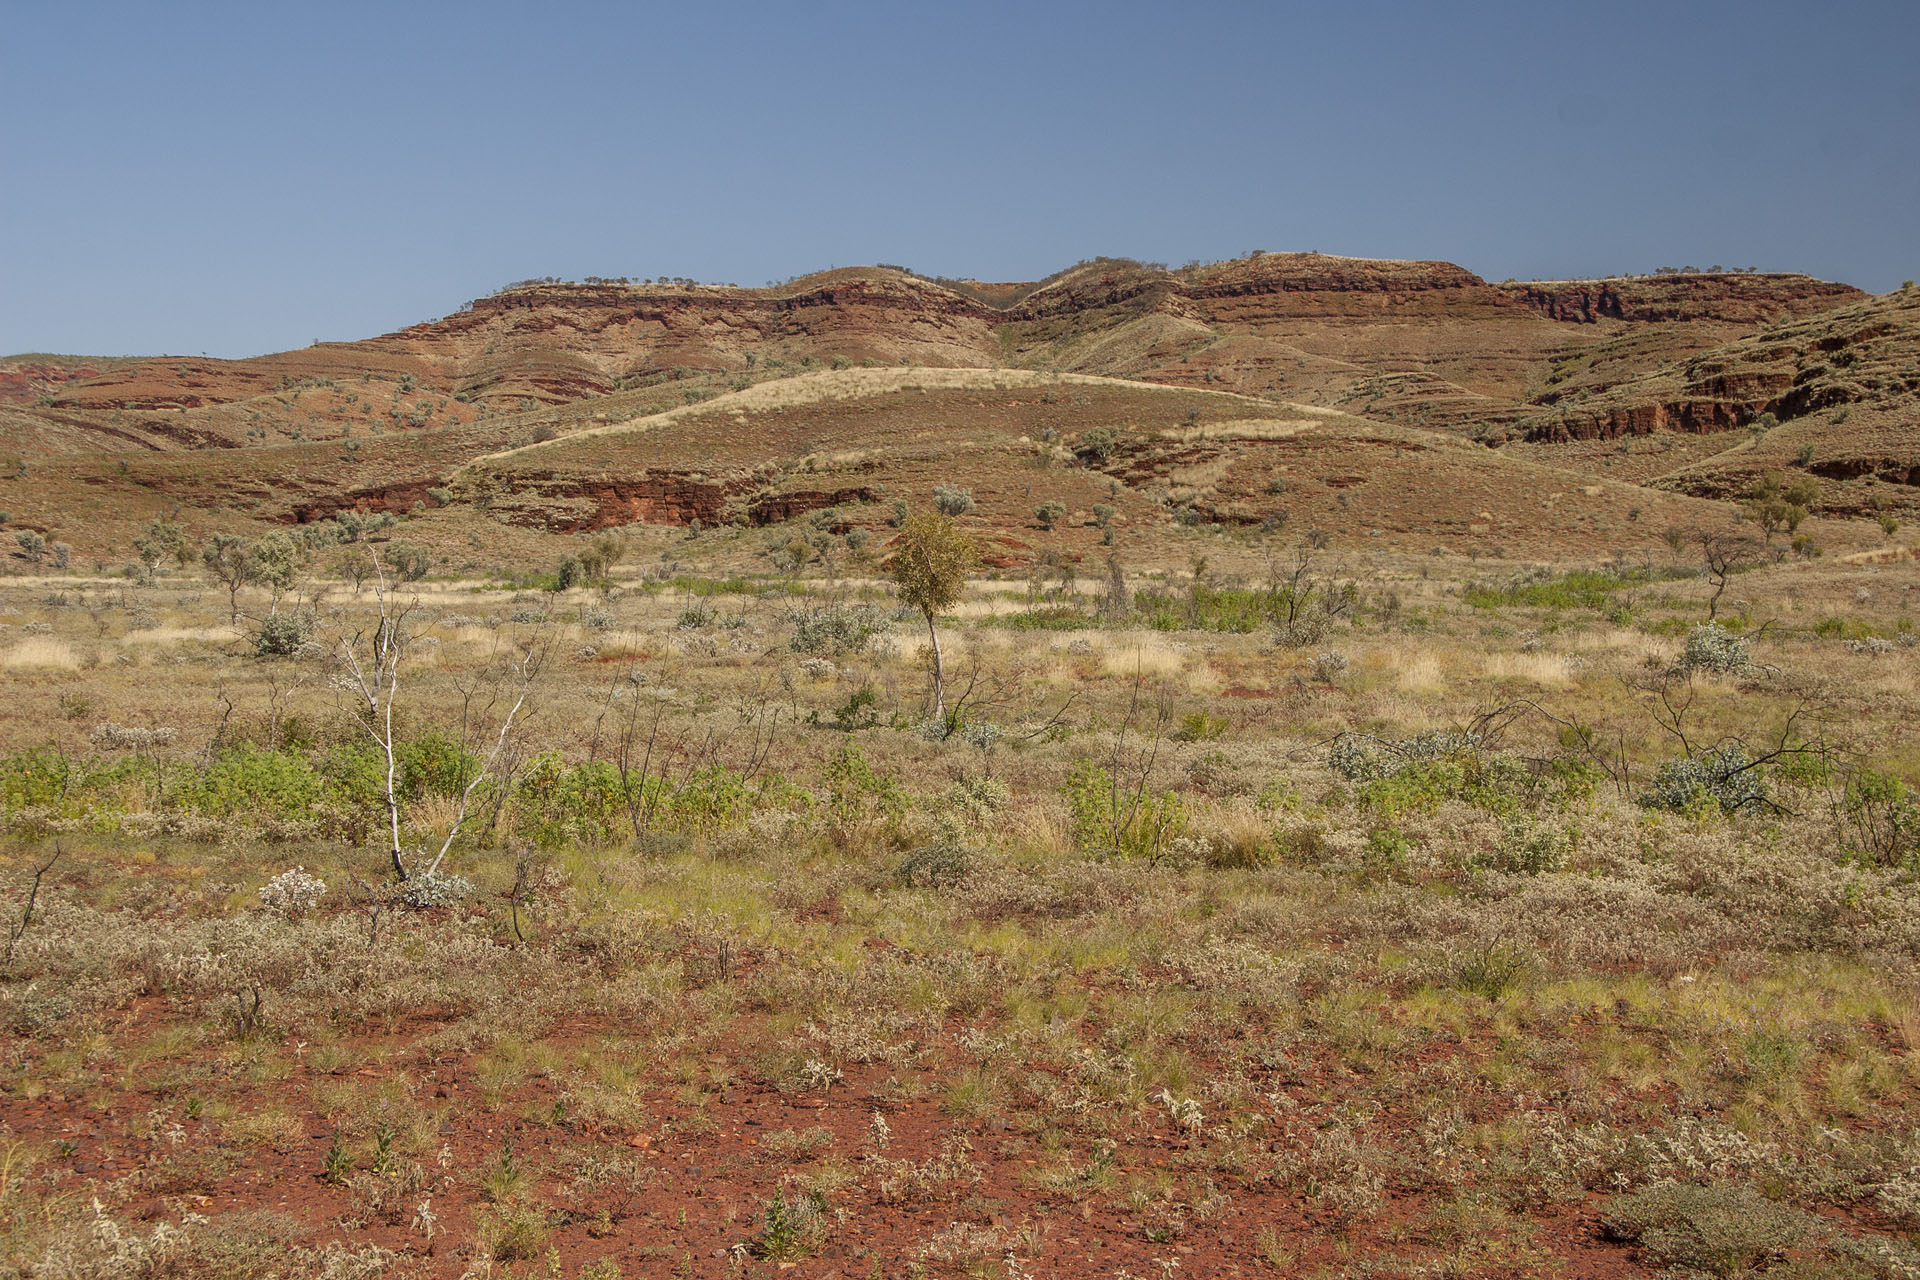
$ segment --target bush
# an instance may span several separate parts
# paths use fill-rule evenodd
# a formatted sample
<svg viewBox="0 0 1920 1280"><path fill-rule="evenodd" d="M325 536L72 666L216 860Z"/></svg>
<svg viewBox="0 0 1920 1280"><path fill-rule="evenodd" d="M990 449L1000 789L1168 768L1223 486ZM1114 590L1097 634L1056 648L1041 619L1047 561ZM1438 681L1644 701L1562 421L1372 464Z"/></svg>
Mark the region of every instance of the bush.
<svg viewBox="0 0 1920 1280"><path fill-rule="evenodd" d="M949 886L964 878L970 868L972 855L965 847L950 843L937 843L910 850L903 858L898 871L900 882L911 887L926 888Z"/></svg>
<svg viewBox="0 0 1920 1280"><path fill-rule="evenodd" d="M1753 763L1743 745L1733 741L1663 765L1642 800L1645 807L1683 813L1710 806L1726 814L1755 814L1766 808L1768 786L1764 771Z"/></svg>
<svg viewBox="0 0 1920 1280"><path fill-rule="evenodd" d="M1178 793L1169 789L1157 794L1142 789L1137 792L1117 783L1110 771L1085 759L1074 762L1061 789L1071 814L1074 837L1080 848L1114 857L1160 861L1175 841L1186 834L1189 819L1185 804Z"/></svg>
<svg viewBox="0 0 1920 1280"><path fill-rule="evenodd" d="M885 615L869 607L841 604L833 604L792 614L795 630L788 645L793 652L821 656L846 656L864 651L872 637L887 630L889 622Z"/></svg>
<svg viewBox="0 0 1920 1280"><path fill-rule="evenodd" d="M1719 1183L1703 1186L1663 1181L1614 1202L1603 1222L1612 1238L1637 1243L1656 1264L1724 1276L1734 1275L1804 1239L1811 1225L1806 1214L1768 1200L1747 1186Z"/></svg>
<svg viewBox="0 0 1920 1280"><path fill-rule="evenodd" d="M244 746L222 751L201 779L196 805L202 812L224 816L265 810L281 817L304 816L321 796L323 779L302 756L290 753Z"/></svg>
<svg viewBox="0 0 1920 1280"><path fill-rule="evenodd" d="M1076 456L1083 461L1092 465L1104 464L1111 458L1117 446L1117 438L1113 428L1102 426L1090 429L1079 436L1073 450Z"/></svg>
<svg viewBox="0 0 1920 1280"><path fill-rule="evenodd" d="M254 635L255 655L263 657L276 656L291 657L310 641L313 626L312 615L302 612L284 613L276 610L268 614Z"/></svg>
<svg viewBox="0 0 1920 1280"><path fill-rule="evenodd" d="M416 582L425 578L432 568L432 555L426 549L413 544L398 542L390 542L383 558L397 579L404 582Z"/></svg>
<svg viewBox="0 0 1920 1280"><path fill-rule="evenodd" d="M1736 673L1749 669L1752 664L1749 648L1745 641L1727 631L1716 623L1711 621L1691 629L1680 664L1683 669L1725 673Z"/></svg>
<svg viewBox="0 0 1920 1280"><path fill-rule="evenodd" d="M824 1198L817 1193L793 1188L784 1190L767 1203L762 1230L753 1248L757 1255L771 1262L786 1262L803 1257L819 1246L827 1233L829 1217Z"/></svg>
<svg viewBox="0 0 1920 1280"><path fill-rule="evenodd" d="M474 895L475 889L473 882L466 877L441 871L426 871L411 877L402 884L400 896L403 904L411 908L421 910L455 905Z"/></svg>
<svg viewBox="0 0 1920 1280"><path fill-rule="evenodd" d="M933 488L933 499L936 510L943 515L953 518L974 511L976 504L970 489L950 484L936 484Z"/></svg>
<svg viewBox="0 0 1920 1280"><path fill-rule="evenodd" d="M262 906L270 912L290 918L304 915L316 908L323 899L327 888L325 882L305 872L304 867L296 867L278 874L259 889L258 893Z"/></svg>

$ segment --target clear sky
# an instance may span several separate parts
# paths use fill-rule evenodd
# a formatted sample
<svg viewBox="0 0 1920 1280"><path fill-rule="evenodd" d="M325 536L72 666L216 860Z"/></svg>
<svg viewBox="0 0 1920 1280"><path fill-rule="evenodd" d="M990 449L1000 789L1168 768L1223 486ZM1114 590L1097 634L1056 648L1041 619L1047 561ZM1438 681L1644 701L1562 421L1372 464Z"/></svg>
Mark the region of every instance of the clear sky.
<svg viewBox="0 0 1920 1280"><path fill-rule="evenodd" d="M0 352L250 354L397 329L525 276L676 276L752 285L834 265L890 261L932 274L1028 280L1101 253L1176 263L1269 249L1452 260L1489 278L1590 276L1689 264L1805 271L1880 292L1920 274L1920 4L1912 0L1517 3L945 3L409 4L0 3Z"/></svg>

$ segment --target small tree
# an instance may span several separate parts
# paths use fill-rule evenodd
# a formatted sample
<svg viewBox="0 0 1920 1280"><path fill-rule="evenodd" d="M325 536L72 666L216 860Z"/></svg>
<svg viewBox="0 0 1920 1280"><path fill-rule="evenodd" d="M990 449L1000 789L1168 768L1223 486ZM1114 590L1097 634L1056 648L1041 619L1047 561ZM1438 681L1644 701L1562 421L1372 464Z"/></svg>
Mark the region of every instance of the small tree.
<svg viewBox="0 0 1920 1280"><path fill-rule="evenodd" d="M1732 576L1761 564L1764 549L1751 538L1736 534L1700 532L1697 536L1701 548L1703 567L1713 587L1708 603L1708 621L1716 620L1718 603Z"/></svg>
<svg viewBox="0 0 1920 1280"><path fill-rule="evenodd" d="M1113 521L1118 511L1112 504L1101 503L1094 506L1092 510L1096 525L1103 531L1102 545L1113 545Z"/></svg>
<svg viewBox="0 0 1920 1280"><path fill-rule="evenodd" d="M1101 465L1108 461L1115 451L1117 444L1116 434L1111 427L1101 426L1090 429L1079 436L1074 448L1075 455L1089 465Z"/></svg>
<svg viewBox="0 0 1920 1280"><path fill-rule="evenodd" d="M246 558L249 580L266 585L272 592L270 611L276 609L282 595L292 588L298 576L302 561L301 550L287 533L275 530L257 539L248 550Z"/></svg>
<svg viewBox="0 0 1920 1280"><path fill-rule="evenodd" d="M190 563L191 545L185 533L176 525L164 520L155 519L146 525L143 534L133 539L133 544L148 577L152 577L163 563L170 559L183 566Z"/></svg>
<svg viewBox="0 0 1920 1280"><path fill-rule="evenodd" d="M532 691L551 647L546 629L503 654L490 672L464 688L458 739L461 760L457 807L448 831L437 852L424 868L407 864L401 832L402 744L395 718L406 648L415 638L410 626L418 599L400 603L392 596L390 577L377 552L369 549L376 614L372 627L339 634L336 647L346 673L338 683L345 696L346 710L380 755L383 768L382 792L387 819L387 854L395 879L433 881L468 818L474 792L508 753L529 714Z"/></svg>
<svg viewBox="0 0 1920 1280"><path fill-rule="evenodd" d="M245 540L237 535L216 533L202 546L201 557L203 565L211 578L229 592L230 622L238 623L237 597L240 590L252 580L251 560Z"/></svg>
<svg viewBox="0 0 1920 1280"><path fill-rule="evenodd" d="M1067 507L1057 500L1049 500L1038 507L1035 512L1035 516L1042 529L1051 531L1057 522L1067 514Z"/></svg>
<svg viewBox="0 0 1920 1280"><path fill-rule="evenodd" d="M959 599L968 576L979 561L976 544L944 516L923 514L908 517L894 543L891 571L901 602L922 612L928 626L931 645L936 720L945 718L943 658L935 618Z"/></svg>
<svg viewBox="0 0 1920 1280"><path fill-rule="evenodd" d="M33 530L21 530L15 534L16 543L27 560L36 567L41 564L45 554L46 544L44 536Z"/></svg>

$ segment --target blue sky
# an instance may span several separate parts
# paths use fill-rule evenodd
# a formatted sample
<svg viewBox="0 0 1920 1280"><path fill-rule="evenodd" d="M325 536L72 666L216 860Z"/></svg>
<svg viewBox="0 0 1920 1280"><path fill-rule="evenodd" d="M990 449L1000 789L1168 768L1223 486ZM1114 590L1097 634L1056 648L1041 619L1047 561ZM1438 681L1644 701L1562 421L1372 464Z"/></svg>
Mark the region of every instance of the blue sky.
<svg viewBox="0 0 1920 1280"><path fill-rule="evenodd" d="M1098 253L1178 263L1266 249L1448 259L1488 277L1580 276L1714 263L1808 272L1882 291L1920 274L1920 6L1912 3L1359 3L1332 5L1197 3L510 5L474 0L461 5L0 4L0 351L248 354L374 334L437 315L523 276L666 275L754 285L831 265L886 261L929 273L1029 280Z"/></svg>

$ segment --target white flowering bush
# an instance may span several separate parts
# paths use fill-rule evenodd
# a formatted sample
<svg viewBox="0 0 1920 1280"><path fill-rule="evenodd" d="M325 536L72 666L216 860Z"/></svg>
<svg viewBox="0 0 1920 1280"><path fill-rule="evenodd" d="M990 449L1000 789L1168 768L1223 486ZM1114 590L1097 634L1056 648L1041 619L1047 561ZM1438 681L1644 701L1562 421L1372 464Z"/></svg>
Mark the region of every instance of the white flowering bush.
<svg viewBox="0 0 1920 1280"><path fill-rule="evenodd" d="M299 917L315 909L324 898L328 887L324 881L306 872L303 866L297 866L275 876L259 889L258 893L262 906L270 912L289 918Z"/></svg>
<svg viewBox="0 0 1920 1280"><path fill-rule="evenodd" d="M1483 745L1478 735L1438 731L1402 739L1387 740L1365 733L1342 733L1329 748L1328 767L1349 781L1364 782L1390 777L1411 765L1427 763L1453 756L1475 754Z"/></svg>
<svg viewBox="0 0 1920 1280"><path fill-rule="evenodd" d="M476 890L473 882L464 876L433 870L411 876L401 887L401 900L407 906L416 909L425 909L454 905L472 896Z"/></svg>
<svg viewBox="0 0 1920 1280"><path fill-rule="evenodd" d="M172 744L177 739L177 731L170 727L151 728L134 726L124 726L110 720L95 726L89 734L89 742L102 749L142 751Z"/></svg>
<svg viewBox="0 0 1920 1280"><path fill-rule="evenodd" d="M1732 742L1670 762L1661 768L1641 800L1646 807L1676 812L1689 812L1708 804L1727 814L1756 814L1766 807L1769 784L1763 769L1754 764L1742 744Z"/></svg>
<svg viewBox="0 0 1920 1280"><path fill-rule="evenodd" d="M1333 650L1318 654L1313 660L1313 668L1316 678L1325 683L1332 684L1350 668L1350 659L1342 652Z"/></svg>
<svg viewBox="0 0 1920 1280"><path fill-rule="evenodd" d="M1687 670L1721 673L1736 673L1749 669L1752 665L1750 650L1746 642L1712 621L1694 627L1688 636L1680 665Z"/></svg>

